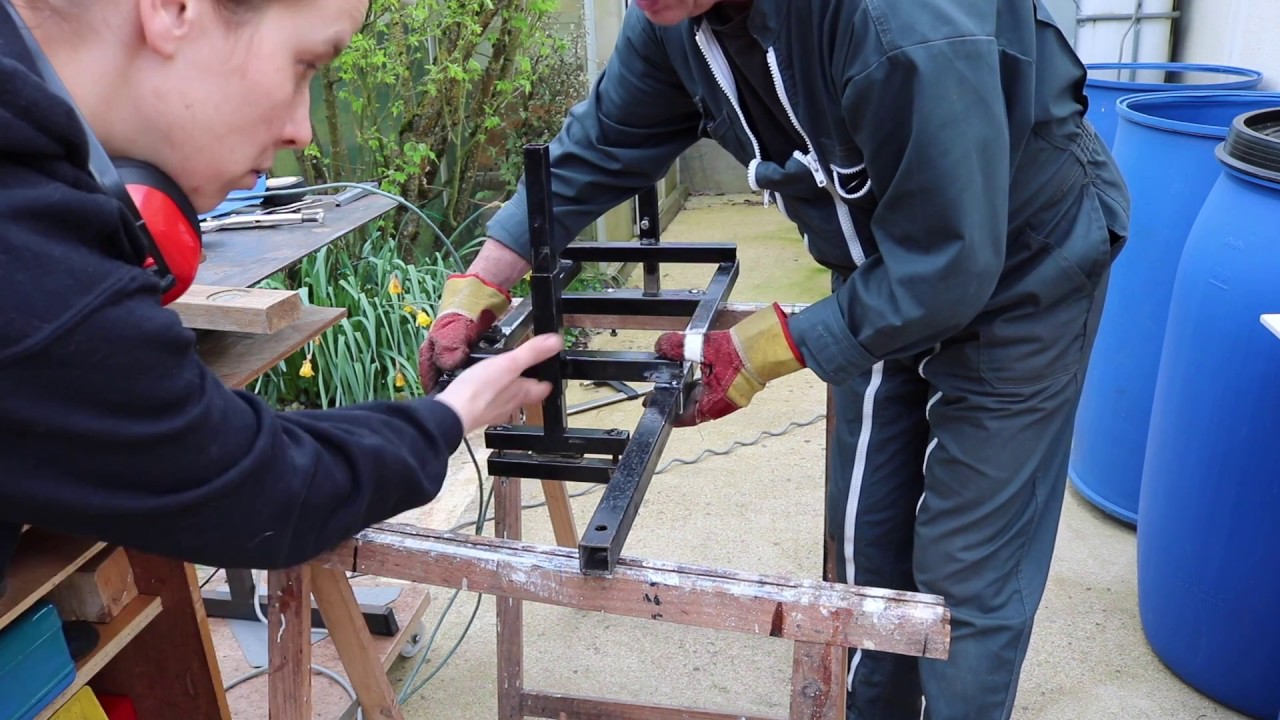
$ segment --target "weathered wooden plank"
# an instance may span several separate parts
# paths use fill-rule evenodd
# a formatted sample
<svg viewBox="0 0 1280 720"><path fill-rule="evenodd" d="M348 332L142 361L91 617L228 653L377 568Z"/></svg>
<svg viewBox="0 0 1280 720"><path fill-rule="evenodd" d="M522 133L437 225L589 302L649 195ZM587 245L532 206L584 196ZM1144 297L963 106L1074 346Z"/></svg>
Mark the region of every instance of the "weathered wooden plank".
<svg viewBox="0 0 1280 720"><path fill-rule="evenodd" d="M102 550L49 592L47 598L57 607L61 621L82 620L97 623L107 623L121 613L138 595L127 553L122 547L110 546Z"/></svg>
<svg viewBox="0 0 1280 720"><path fill-rule="evenodd" d="M847 649L839 646L796 642L793 653L793 674L791 686L791 701L790 720L844 720L846 716L845 701L844 672L846 665Z"/></svg>
<svg viewBox="0 0 1280 720"><path fill-rule="evenodd" d="M500 594L496 599L498 720L522 720L525 716L522 710L523 680L523 609L521 597ZM500 538L510 542L518 541L522 535L521 482L520 478L494 478L495 533ZM462 589L469 589L466 575L458 577ZM357 555L357 561L364 548L362 544ZM479 587L470 589L480 591Z"/></svg>
<svg viewBox="0 0 1280 720"><path fill-rule="evenodd" d="M312 569L306 565L268 572L268 604L269 720L311 720L313 716L311 684L311 664L310 591Z"/></svg>
<svg viewBox="0 0 1280 720"><path fill-rule="evenodd" d="M556 542L559 546L567 548L576 548L579 538L567 487L564 482L553 480L542 480L541 485ZM543 409L540 404L526 408L523 424L533 426L541 426L543 422ZM511 539L519 539L518 535Z"/></svg>
<svg viewBox="0 0 1280 720"><path fill-rule="evenodd" d="M192 329L261 334L273 333L301 319L304 306L300 292L258 288L234 288L198 285L192 285L182 297L166 306L178 314L184 326Z"/></svg>
<svg viewBox="0 0 1280 720"><path fill-rule="evenodd" d="M637 704L587 696L527 691L522 696L523 713L528 717L541 718L557 718L566 717L575 720L775 720L770 718L743 714L718 712L661 704Z"/></svg>
<svg viewBox="0 0 1280 720"><path fill-rule="evenodd" d="M388 720L400 720L403 716L396 702L396 697L363 618L353 590L343 570L323 567L312 567L312 585L317 605L366 718L384 718ZM308 623L300 622L309 632Z"/></svg>
<svg viewBox="0 0 1280 720"><path fill-rule="evenodd" d="M98 551L105 547L104 543L77 536L70 536L38 529L23 533L6 574L7 590L0 598L0 629L6 627L84 563L90 561Z"/></svg>
<svg viewBox="0 0 1280 720"><path fill-rule="evenodd" d="M199 266L195 280L198 284L228 287L246 287L254 285L396 207L396 201L371 194L339 208L329 203L321 206L324 211L324 222L237 230L222 230L205 234L202 240L207 259Z"/></svg>
<svg viewBox="0 0 1280 720"><path fill-rule="evenodd" d="M171 559L128 550L140 595L159 596L164 610L143 629L136 639L128 644L94 677L93 688L98 692L128 696L134 699L138 717L170 717L175 707L182 708L182 720L232 720L223 689L224 684L211 640L194 566Z"/></svg>
<svg viewBox="0 0 1280 720"><path fill-rule="evenodd" d="M610 578L582 575L575 552L497 539L420 530L413 534L391 531L381 526L359 534L354 571L597 612L809 642L943 659L949 654L950 613L937 596L827 583L760 576L717 569L623 558Z"/></svg>
<svg viewBox="0 0 1280 720"><path fill-rule="evenodd" d="M300 320L274 333L267 335L243 333L211 332L198 339L197 350L202 359L228 387L241 389L347 315L345 309L314 306L305 306Z"/></svg>

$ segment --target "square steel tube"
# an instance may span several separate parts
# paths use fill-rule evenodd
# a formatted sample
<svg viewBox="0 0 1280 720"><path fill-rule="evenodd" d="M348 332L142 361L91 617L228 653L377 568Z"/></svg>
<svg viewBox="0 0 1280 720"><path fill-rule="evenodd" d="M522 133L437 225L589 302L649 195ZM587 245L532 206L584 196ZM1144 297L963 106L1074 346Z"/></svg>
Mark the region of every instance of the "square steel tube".
<svg viewBox="0 0 1280 720"><path fill-rule="evenodd" d="M672 381L683 373L683 363L663 359L650 352L626 351L602 351L577 350L561 352L559 375L566 380L582 380L599 381L616 380L626 382L655 382ZM472 353L468 363L475 363L501 354L506 351L487 351L477 350ZM525 372L525 377L539 377L536 367Z"/></svg>
<svg viewBox="0 0 1280 720"><path fill-rule="evenodd" d="M485 446L494 450L510 450L543 453L619 456L624 452L630 437L630 432L618 429L567 428L564 436L558 439L545 435L539 426L518 425L514 426L498 426L485 430Z"/></svg>
<svg viewBox="0 0 1280 720"><path fill-rule="evenodd" d="M650 185L637 195L637 212L640 244L646 246L656 246L660 241L660 204L656 186ZM646 296L655 296L661 291L660 268L656 257L650 257L643 262L643 291Z"/></svg>
<svg viewBox="0 0 1280 720"><path fill-rule="evenodd" d="M564 248L559 257L578 262L596 262L611 263L644 262L690 264L706 264L732 262L737 259L736 246L731 243L700 243L668 242L645 244L641 242L600 242L575 242Z"/></svg>
<svg viewBox="0 0 1280 720"><path fill-rule="evenodd" d="M560 332L562 328L561 301L561 265L554 247L553 239L554 235L549 145L544 144L530 144L525 146L524 152L531 259L530 296L533 301L533 331L535 335ZM551 383L553 390L543 402L543 432L549 436L558 438L564 435L567 424L561 357L554 357L535 365L534 374L538 379Z"/></svg>
<svg viewBox="0 0 1280 720"><path fill-rule="evenodd" d="M646 296L643 290L631 289L621 289L606 293L566 293L562 299L563 314L578 315L582 314L607 315L678 317L691 317L704 297L704 293L685 290L664 290L653 296Z"/></svg>
<svg viewBox="0 0 1280 720"><path fill-rule="evenodd" d="M584 574L607 575L612 573L669 437L683 391L681 384L664 384L654 389L625 451L621 456L579 544L579 562Z"/></svg>
<svg viewBox="0 0 1280 720"><path fill-rule="evenodd" d="M606 484L610 482L615 466L612 459L596 458L572 458L542 455L519 451L494 451L488 458L488 470L490 475L496 477L516 477L530 479Z"/></svg>

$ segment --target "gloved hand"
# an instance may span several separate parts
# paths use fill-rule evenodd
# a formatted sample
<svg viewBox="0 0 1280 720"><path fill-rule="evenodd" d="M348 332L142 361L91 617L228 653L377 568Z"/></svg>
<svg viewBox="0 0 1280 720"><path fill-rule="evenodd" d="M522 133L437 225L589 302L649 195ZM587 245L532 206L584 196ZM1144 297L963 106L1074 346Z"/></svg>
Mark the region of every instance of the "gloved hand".
<svg viewBox="0 0 1280 720"><path fill-rule="evenodd" d="M446 279L436 318L428 335L419 350L419 371L424 393L429 393L434 389L442 373L458 369L468 357L472 348L510 306L511 298L509 292L490 283L474 274L455 274Z"/></svg>
<svg viewBox="0 0 1280 720"><path fill-rule="evenodd" d="M802 369L804 362L790 335L786 314L776 303L749 316L729 330L709 332L703 338L700 367L703 377L693 392L684 415L674 424L684 427L719 418L747 406L755 394L764 388L767 382ZM659 357L682 362L685 358L685 332L669 332L658 337L655 349Z"/></svg>

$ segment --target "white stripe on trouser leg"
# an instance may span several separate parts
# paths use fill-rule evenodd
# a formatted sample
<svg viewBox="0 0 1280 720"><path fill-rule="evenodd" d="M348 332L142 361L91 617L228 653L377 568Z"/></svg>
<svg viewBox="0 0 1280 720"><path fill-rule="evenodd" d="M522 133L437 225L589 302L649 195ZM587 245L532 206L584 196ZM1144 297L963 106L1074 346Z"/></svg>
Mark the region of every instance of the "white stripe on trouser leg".
<svg viewBox="0 0 1280 720"><path fill-rule="evenodd" d="M927 466L930 455L938 443L938 438L933 436L927 447L922 466L922 474L927 476ZM923 491L917 503L916 514L918 515L924 499L925 494Z"/></svg>
<svg viewBox="0 0 1280 720"><path fill-rule="evenodd" d="M874 412L875 396L882 381L884 364L881 362L874 364L863 399L860 434L858 438L845 511L844 532L844 546L846 579L849 584L855 584L854 538L859 499L865 472ZM851 692L855 673L862 656L862 651L858 647L852 659L847 679L847 689Z"/></svg>
<svg viewBox="0 0 1280 720"><path fill-rule="evenodd" d="M927 475L927 467L928 459L930 455L937 443L938 438L934 437L930 442L927 447L922 466L922 475ZM939 391L934 394L927 403L925 411L927 421L930 419L929 412L937 401L941 399L942 393ZM923 491L917 503L916 514L918 515L924 499Z"/></svg>

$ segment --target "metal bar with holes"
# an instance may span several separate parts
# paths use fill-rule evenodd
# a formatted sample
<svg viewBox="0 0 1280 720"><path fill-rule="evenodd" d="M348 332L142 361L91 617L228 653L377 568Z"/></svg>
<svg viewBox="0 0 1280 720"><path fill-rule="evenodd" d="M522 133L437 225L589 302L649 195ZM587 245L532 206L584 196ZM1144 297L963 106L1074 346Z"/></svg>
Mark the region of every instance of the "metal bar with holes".
<svg viewBox="0 0 1280 720"><path fill-rule="evenodd" d="M560 332L562 328L561 308L559 298L564 275L553 244L553 221L549 146L542 144L530 144L524 148L529 229L531 241L531 262L530 295L533 301L533 332L538 335ZM559 356L539 363L536 369L536 377L552 384L556 391L549 394L543 404L543 432L552 437L563 436L567 423L563 389L562 361Z"/></svg>
<svg viewBox="0 0 1280 720"><path fill-rule="evenodd" d="M696 363L661 359L655 352L565 350L525 373L554 384L543 406L542 425L498 426L486 431L489 473L493 476L606 484L592 521L579 542L580 567L585 574L611 574L640 507L676 418L682 413L685 395L696 375ZM530 334L562 331L564 315L686 318L686 331L699 334L709 332L719 310L725 306L740 269L733 243L659 243L657 191L647 190L639 196L639 242L571 242L561 250L556 249L548 146L533 144L525 147L526 191L528 195L531 269L529 297L515 304L470 354L470 365L509 351ZM645 409L634 431L570 428L563 386L566 380L651 382ZM643 289L620 289L597 293L565 293L586 262L640 262L645 270ZM714 264L713 274L705 289L663 290L659 281L662 262Z"/></svg>
<svg viewBox="0 0 1280 720"><path fill-rule="evenodd" d="M681 384L671 383L655 388L626 449L618 461L617 466L582 537L579 547L580 568L585 574L606 575L612 573L671 432L683 389Z"/></svg>
<svg viewBox="0 0 1280 720"><path fill-rule="evenodd" d="M656 187L650 186L637 195L637 205L639 240L640 246L655 247L660 243L660 205ZM646 259L643 263L643 294L651 297L661 294L660 266L656 259Z"/></svg>
<svg viewBox="0 0 1280 720"><path fill-rule="evenodd" d="M610 263L654 261L658 263L705 264L731 262L736 259L736 246L731 243L689 243L673 242L645 245L640 242L574 242L563 249L560 255L562 259L584 262Z"/></svg>

